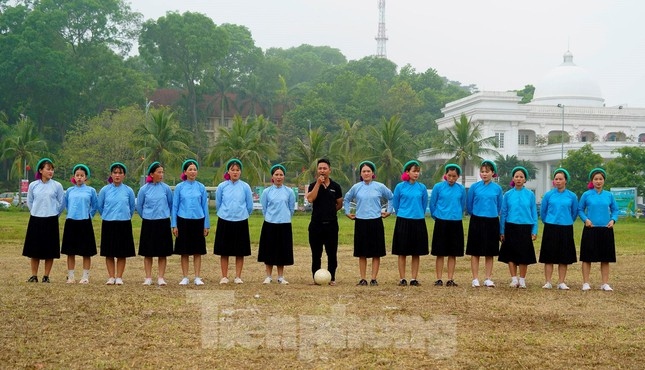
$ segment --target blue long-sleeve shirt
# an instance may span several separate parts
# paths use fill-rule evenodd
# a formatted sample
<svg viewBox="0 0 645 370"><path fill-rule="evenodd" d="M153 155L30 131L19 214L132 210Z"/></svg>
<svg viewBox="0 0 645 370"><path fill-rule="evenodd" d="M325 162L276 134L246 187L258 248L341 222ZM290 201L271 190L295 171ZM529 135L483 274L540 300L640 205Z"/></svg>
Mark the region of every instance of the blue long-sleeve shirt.
<svg viewBox="0 0 645 370"><path fill-rule="evenodd" d="M502 207L500 217L500 234L504 235L505 229L505 223L507 222L515 224L524 225L528 224L532 225L532 234L537 235L538 229L537 206L533 192L525 188L518 190L514 188L506 192L503 198Z"/></svg>
<svg viewBox="0 0 645 370"><path fill-rule="evenodd" d="M67 219L78 220L92 219L97 211L98 201L97 193L95 189L84 184L78 186L76 185L69 187L65 193L65 205L67 209Z"/></svg>
<svg viewBox="0 0 645 370"><path fill-rule="evenodd" d="M398 217L409 219L425 219L425 212L428 202L428 194L425 185L419 182L410 183L409 181L403 181L395 187L391 204Z"/></svg>
<svg viewBox="0 0 645 370"><path fill-rule="evenodd" d="M372 181L368 184L363 181L354 184L346 194L344 200L344 210L347 216L350 214L350 205L351 201L356 201L356 209L355 216L359 219L373 219L381 217L381 199L388 201L387 212L391 212L391 206L390 201L394 195L383 183Z"/></svg>
<svg viewBox="0 0 645 370"><path fill-rule="evenodd" d="M435 184L432 190L429 207L433 219L437 219L455 221L463 219L463 214L466 208L466 194L465 189L462 184L458 183L451 185L446 180Z"/></svg>
<svg viewBox="0 0 645 370"><path fill-rule="evenodd" d="M594 227L606 227L611 220L617 223L618 217L618 206L612 193L608 191L603 190L599 193L594 189L590 189L582 194L578 207L578 215L584 223L588 219L590 219Z"/></svg>
<svg viewBox="0 0 645 370"><path fill-rule="evenodd" d="M234 181L226 180L219 184L216 191L216 205L218 217L230 221L240 221L248 219L253 210L253 196L250 186L245 182L241 180Z"/></svg>
<svg viewBox="0 0 645 370"><path fill-rule="evenodd" d="M132 219L135 209L135 198L134 191L128 186L124 184L117 186L113 184L108 184L99 191L98 200L98 211L101 215L101 218L106 221L123 221Z"/></svg>
<svg viewBox="0 0 645 370"><path fill-rule="evenodd" d="M501 209L503 198L503 190L498 184L491 181L487 184L483 181L478 181L469 188L467 195L466 206L468 214L477 216L490 218L499 216Z"/></svg>
<svg viewBox="0 0 645 370"><path fill-rule="evenodd" d="M272 185L272 186L264 190L260 198L263 214L266 222L278 224L286 223L290 223L294 213L295 203L296 202L293 190L283 185L279 187Z"/></svg>
<svg viewBox="0 0 645 370"><path fill-rule="evenodd" d="M177 216L186 219L199 219L204 218L204 228L210 229L210 224L208 208L208 194L204 185L197 181L186 180L180 183L176 186L173 194L173 198L171 216L171 227L177 227Z"/></svg>
<svg viewBox="0 0 645 370"><path fill-rule="evenodd" d="M140 188L137 197L136 208L139 215L142 219L153 220L168 219L170 216L172 206L173 196L172 191L168 185L162 182L155 183L151 182L146 184Z"/></svg>
<svg viewBox="0 0 645 370"><path fill-rule="evenodd" d="M572 192L566 189L561 192L557 189L553 189L543 195L541 206L540 216L543 222L556 225L567 226L573 225L578 214L578 203L577 196Z"/></svg>
<svg viewBox="0 0 645 370"><path fill-rule="evenodd" d="M46 217L59 216L62 212L64 208L64 191L62 185L58 182L52 179L45 182L39 179L32 182L28 185L27 204L31 215L37 217Z"/></svg>

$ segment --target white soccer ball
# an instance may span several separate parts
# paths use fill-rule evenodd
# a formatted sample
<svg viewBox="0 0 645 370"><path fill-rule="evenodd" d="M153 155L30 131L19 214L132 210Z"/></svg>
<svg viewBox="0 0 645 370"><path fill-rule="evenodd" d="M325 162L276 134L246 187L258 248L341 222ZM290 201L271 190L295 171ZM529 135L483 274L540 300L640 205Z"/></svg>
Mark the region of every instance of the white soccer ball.
<svg viewBox="0 0 645 370"><path fill-rule="evenodd" d="M325 285L331 282L331 274L328 270L324 269L320 269L315 272L314 277L314 282L319 285Z"/></svg>

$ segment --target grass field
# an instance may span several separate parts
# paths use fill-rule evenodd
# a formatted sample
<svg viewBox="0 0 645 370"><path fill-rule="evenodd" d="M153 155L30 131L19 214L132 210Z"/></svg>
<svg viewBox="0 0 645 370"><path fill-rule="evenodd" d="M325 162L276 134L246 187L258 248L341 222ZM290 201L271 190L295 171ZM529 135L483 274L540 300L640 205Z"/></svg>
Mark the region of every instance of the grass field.
<svg viewBox="0 0 645 370"><path fill-rule="evenodd" d="M618 262L611 265L610 281L615 292L598 291L600 276L598 264L592 265L592 291L581 292L580 263L572 265L567 279L571 291L543 290L543 264L529 266L527 290L510 289L507 266L496 262L494 278L498 288L470 288L470 257L457 259L456 281L461 285L455 288L430 286L434 278L434 257L421 257L420 287L399 287L395 255L383 257L378 287L357 287L358 263L352 255L353 225L344 217L339 217L341 233L336 287L310 285L310 253L307 241L308 214L293 217L296 265L285 268L289 286L263 285L264 266L255 261L262 217L255 215L250 219L253 256L246 259L242 285L219 286L219 259L209 253L203 261L204 287L180 287L179 257L170 257L165 287L143 286L143 258L128 259L123 286L106 286L105 260L94 256L90 285L65 284L65 257L55 261L50 284L29 284L24 281L30 276L28 258L21 256L28 212L0 212L0 315L0 368L54 369L83 368L115 369L128 368L172 368L191 369L230 368L386 368L521 369L642 368L645 358L645 329L644 316L645 280L642 273L645 262L645 220L622 220L616 226ZM389 252L394 219L385 219ZM140 218L134 215L135 241L139 237ZM581 222L576 223L576 241L580 240ZM211 253L214 233L206 239ZM77 262L77 278L80 274L80 258ZM534 243L539 254L540 238ZM99 218L94 222L98 235Z"/></svg>

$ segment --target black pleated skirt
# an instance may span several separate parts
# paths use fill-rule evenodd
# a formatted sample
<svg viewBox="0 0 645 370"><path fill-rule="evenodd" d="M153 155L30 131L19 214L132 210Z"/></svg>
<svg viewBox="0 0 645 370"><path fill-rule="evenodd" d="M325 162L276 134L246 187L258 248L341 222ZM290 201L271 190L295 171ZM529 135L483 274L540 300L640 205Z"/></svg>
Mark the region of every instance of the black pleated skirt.
<svg viewBox="0 0 645 370"><path fill-rule="evenodd" d="M207 253L206 246L206 239L204 235L204 218L196 219L187 219L177 216L177 223L178 235L175 241L174 253L181 255L204 255Z"/></svg>
<svg viewBox="0 0 645 370"><path fill-rule="evenodd" d="M434 230L433 230L431 254L434 256L464 256L464 236L462 220L449 220L435 219Z"/></svg>
<svg viewBox="0 0 645 370"><path fill-rule="evenodd" d="M214 254L222 256L234 256L238 257L251 255L250 236L248 223L248 219L240 221L228 221L218 217L214 246Z"/></svg>
<svg viewBox="0 0 645 370"><path fill-rule="evenodd" d="M146 257L166 257L173 254L173 245L172 232L170 226L170 218L158 219L153 220L143 219L140 236L139 249L139 255Z"/></svg>
<svg viewBox="0 0 645 370"><path fill-rule="evenodd" d="M292 223L271 223L264 221L262 227L260 238L258 256L258 262L262 262L269 265L282 266L294 265Z"/></svg>
<svg viewBox="0 0 645 370"><path fill-rule="evenodd" d="M386 255L385 238L384 227L382 219L381 217L373 219L355 219L354 236L354 248L353 257L365 257L369 258L378 257L382 257Z"/></svg>
<svg viewBox="0 0 645 370"><path fill-rule="evenodd" d="M572 264L577 262L573 230L573 225L559 225L544 223L544 227L539 257L539 263L558 264Z"/></svg>
<svg viewBox="0 0 645 370"><path fill-rule="evenodd" d="M395 226L393 234L392 251L393 255L413 256L428 255L429 253L429 241L427 227L425 219L411 219L400 217L396 217Z"/></svg>
<svg viewBox="0 0 645 370"><path fill-rule="evenodd" d="M499 244L500 236L499 229L499 217L483 217L472 215L471 214L468 232L466 251L466 255L477 256L499 256Z"/></svg>
<svg viewBox="0 0 645 370"><path fill-rule="evenodd" d="M613 228L601 227L584 227L582 235L580 253L580 261L587 262L616 262L615 241Z"/></svg>
<svg viewBox="0 0 645 370"><path fill-rule="evenodd" d="M28 257L38 259L56 259L60 258L60 237L58 216L42 217L30 216L27 229L22 255Z"/></svg>
<svg viewBox="0 0 645 370"><path fill-rule="evenodd" d="M125 220L109 221L103 220L102 225L100 249L100 255L106 257L121 258L132 257L136 255L131 220Z"/></svg>
<svg viewBox="0 0 645 370"><path fill-rule="evenodd" d="M507 263L512 262L516 264L528 265L537 263L535 252L531 235L533 225L529 224L520 224L506 223L505 228L505 240L502 242L498 259L501 262Z"/></svg>
<svg viewBox="0 0 645 370"><path fill-rule="evenodd" d="M89 257L93 256L97 254L97 249L95 235L91 219L90 218L82 220L66 219L64 227L63 237L61 251L62 254Z"/></svg>

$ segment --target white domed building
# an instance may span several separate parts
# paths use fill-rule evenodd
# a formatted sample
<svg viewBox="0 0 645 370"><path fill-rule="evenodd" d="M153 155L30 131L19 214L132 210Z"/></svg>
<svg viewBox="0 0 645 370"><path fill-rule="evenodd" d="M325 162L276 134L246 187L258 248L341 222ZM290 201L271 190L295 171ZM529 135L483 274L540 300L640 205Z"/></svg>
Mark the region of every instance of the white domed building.
<svg viewBox="0 0 645 370"><path fill-rule="evenodd" d="M496 150L503 156L514 155L521 159L533 162L538 169L537 178L527 183L527 187L535 191L537 199L541 199L542 195L551 188L551 174L569 150L576 150L589 143L593 146L594 151L606 159L617 157L613 150L625 146L645 146L645 108L631 108L622 106L606 107L599 85L587 71L573 63L573 55L568 50L564 55L564 62L548 72L541 81L536 84L533 100L527 104L519 104L521 98L514 92L483 91L447 104L442 110L444 117L437 120L439 130L454 127L454 120L464 114L473 122L482 123L482 137L496 136L499 146ZM479 166L477 164L464 170L467 187L479 180ZM428 156L422 152L419 160L429 162L442 159Z"/></svg>

